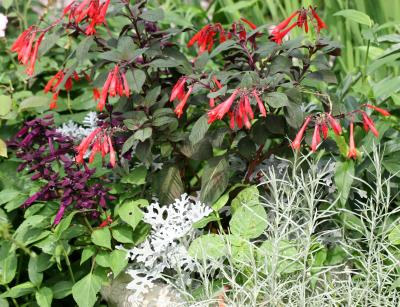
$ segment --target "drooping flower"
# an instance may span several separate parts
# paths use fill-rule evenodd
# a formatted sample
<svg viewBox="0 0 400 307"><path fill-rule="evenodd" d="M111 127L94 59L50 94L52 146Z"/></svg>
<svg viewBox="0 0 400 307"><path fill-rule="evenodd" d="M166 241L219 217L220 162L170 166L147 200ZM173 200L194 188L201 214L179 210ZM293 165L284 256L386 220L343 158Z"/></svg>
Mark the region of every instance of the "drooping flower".
<svg viewBox="0 0 400 307"><path fill-rule="evenodd" d="M349 149L347 157L352 159L356 159L357 157L357 150L355 145L354 136L354 124L351 120L350 125L350 134L349 145Z"/></svg>
<svg viewBox="0 0 400 307"><path fill-rule="evenodd" d="M213 122L218 119L221 119L227 114L231 107L234 101L239 93L239 89L235 89L234 91L229 98L214 108L208 111L208 115L209 119L208 122L209 124Z"/></svg>
<svg viewBox="0 0 400 307"><path fill-rule="evenodd" d="M328 133L329 129L326 123L324 122L322 122L321 125L321 129L323 136L324 140L326 140L328 136Z"/></svg>
<svg viewBox="0 0 400 307"><path fill-rule="evenodd" d="M341 135L342 133L342 129L340 125L336 120L330 113L326 113L327 118L330 125L336 135Z"/></svg>
<svg viewBox="0 0 400 307"><path fill-rule="evenodd" d="M320 128L319 124L316 124L314 128L314 132L313 134L311 146L311 150L314 152L316 151L317 147L320 143L321 142L320 133Z"/></svg>
<svg viewBox="0 0 400 307"><path fill-rule="evenodd" d="M244 18L240 18L241 20L242 21L250 26L251 29L253 30L257 29L257 26L255 24L248 20Z"/></svg>
<svg viewBox="0 0 400 307"><path fill-rule="evenodd" d="M82 22L86 22L88 25L85 31L86 35L92 35L96 33L95 27L105 23L105 17L111 0L99 1L101 0L84 0L80 2L76 0L74 0L63 10L63 16L68 15L68 20L78 25Z"/></svg>
<svg viewBox="0 0 400 307"><path fill-rule="evenodd" d="M370 129L372 133L377 137L379 136L379 133L376 128L373 121L372 120L365 112L361 112L363 119L363 123L364 129L367 133Z"/></svg>
<svg viewBox="0 0 400 307"><path fill-rule="evenodd" d="M307 117L304 122L302 126L296 135L295 139L291 144L291 145L294 150L299 150L300 148L302 139L306 129L311 120L311 117Z"/></svg>
<svg viewBox="0 0 400 307"><path fill-rule="evenodd" d="M310 6L310 9L312 14L314 18L317 22L317 32L319 33L321 29L323 29L327 28L326 24L322 20L318 14L316 13L315 8L314 8Z"/></svg>
<svg viewBox="0 0 400 307"><path fill-rule="evenodd" d="M109 96L113 97L118 96L122 97L123 96L129 97L130 93L130 89L126 77L125 73L120 71L118 63L110 73L109 73L100 95L100 99L98 103L97 108L101 111L103 110L106 103L107 97Z"/></svg>
<svg viewBox="0 0 400 307"><path fill-rule="evenodd" d="M27 29L21 33L12 46L11 49L12 52L17 52L18 56L18 61L22 64L26 66L26 72L29 76L33 75L38 54L38 50L41 43L44 37L45 32L40 33L40 34L36 41L38 30L35 26L32 26Z"/></svg>
<svg viewBox="0 0 400 307"><path fill-rule="evenodd" d="M313 7L309 6L309 10L303 8L294 12L287 18L279 24L272 29L271 33L271 37L270 35L271 40L278 44L282 43L284 37L295 27L303 28L307 34L309 30L309 19L314 19L316 22L317 32L319 33L321 29L327 28L326 24L322 20L318 15ZM293 23L289 26L290 22L298 15L297 21Z"/></svg>
<svg viewBox="0 0 400 307"><path fill-rule="evenodd" d="M374 106L370 104L365 104L366 107L374 110L378 112L384 116L389 116L391 115L388 111L378 107Z"/></svg>
<svg viewBox="0 0 400 307"><path fill-rule="evenodd" d="M253 90L252 93L257 103L262 117L266 117L266 110L264 104L258 95L257 91L255 90Z"/></svg>
<svg viewBox="0 0 400 307"><path fill-rule="evenodd" d="M198 32L191 38L187 45L187 47L191 47L193 45L197 42L197 44L199 48L199 54L202 54L206 49L209 53L211 51L215 42L215 37L219 32L219 42L221 43L225 41L226 39L225 32L221 24L219 23L215 23L217 24L208 24L206 25Z"/></svg>
<svg viewBox="0 0 400 307"><path fill-rule="evenodd" d="M66 75L66 73L64 70L60 70L49 80L44 89L44 92L47 93L51 91L53 94L50 105L50 109L53 109L57 107L57 102L60 90L59 86L60 86L64 79ZM78 74L74 71L67 79L64 84L64 87L67 92L71 91L73 86L73 82L72 79L73 79L78 82L79 78Z"/></svg>
<svg viewBox="0 0 400 307"><path fill-rule="evenodd" d="M91 147L91 151L89 157L89 163L92 163L97 153L100 153L103 159L109 152L110 160L111 167L115 167L116 163L116 155L111 139L110 135L108 133L107 129L101 128L103 127L98 127L85 138L82 141L76 150L77 155L76 156L75 161L79 164L83 163L87 152Z"/></svg>
<svg viewBox="0 0 400 307"><path fill-rule="evenodd" d="M188 90L184 96L180 101L180 102L176 107L174 111L176 114L179 119L183 114L183 109L185 106L189 97L192 92L193 88L193 86L190 86Z"/></svg>

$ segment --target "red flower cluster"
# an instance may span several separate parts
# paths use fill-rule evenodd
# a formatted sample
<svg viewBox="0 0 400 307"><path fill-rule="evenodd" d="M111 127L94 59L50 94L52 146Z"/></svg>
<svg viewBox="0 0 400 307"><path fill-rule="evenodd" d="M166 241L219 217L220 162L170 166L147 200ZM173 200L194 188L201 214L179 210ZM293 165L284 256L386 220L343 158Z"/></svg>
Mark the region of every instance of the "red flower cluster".
<svg viewBox="0 0 400 307"><path fill-rule="evenodd" d="M37 34L39 33L37 27L31 26L20 35L14 43L11 48L11 52L18 52L18 60L21 64L26 65L26 72L29 76L33 75L39 47L43 39L45 32L41 32L39 36Z"/></svg>
<svg viewBox="0 0 400 307"><path fill-rule="evenodd" d="M248 91L247 89L241 89L237 88L239 89L235 89L228 99L223 102L212 109L208 111L208 123L210 124L218 119L222 119L227 113L230 118L230 128L233 129L235 128L235 123L240 130L244 126L249 130L251 126L250 120L254 120L254 113L250 103L251 95L255 99L258 105L261 115L265 117L266 115L266 110L264 104L261 100L257 91L257 90ZM240 97L239 101L232 109L232 106L239 95Z"/></svg>
<svg viewBox="0 0 400 307"><path fill-rule="evenodd" d="M113 221L110 215L108 215L102 222L99 226L99 228L103 228L111 224Z"/></svg>
<svg viewBox="0 0 400 307"><path fill-rule="evenodd" d="M89 163L92 163L97 153L101 153L103 159L109 152L110 156L110 163L114 168L116 164L116 155L112 143L110 136L107 133L107 131L99 127L92 132L85 138L82 140L81 144L77 147L77 151L76 162L79 163L83 163L85 155L91 146L91 152L89 158Z"/></svg>
<svg viewBox="0 0 400 307"><path fill-rule="evenodd" d="M206 50L211 51L213 46L215 42L215 37L219 32L219 42L221 43L225 41L226 41L226 37L225 32L220 23L217 23L213 25L209 24L205 26L198 32L193 36L187 45L187 47L190 47L197 42L197 44L199 48L199 54L203 53Z"/></svg>
<svg viewBox="0 0 400 307"><path fill-rule="evenodd" d="M192 92L193 88L193 86L189 86L188 90L189 91L185 92L185 87L187 79L188 78L182 77L177 82L174 86L171 93L170 98L170 102L171 102L176 99L179 99L179 103L175 108L174 112L175 112L178 118L180 118L181 117L183 113L183 109L185 106L189 97Z"/></svg>
<svg viewBox="0 0 400 307"><path fill-rule="evenodd" d="M311 149L314 153L321 142L321 138L320 134L322 131L323 138L326 139L328 135L329 126L337 136L338 135L342 134L342 129L339 123L332 115L328 113L324 113L318 117L314 118L314 130L311 145ZM356 110L349 114L351 117L350 128L349 151L347 157L350 158L357 158L357 150L355 145L354 136L354 123L353 121L354 113L360 113L362 117L364 130L367 132L370 131L378 138L379 134L375 126L373 121L367 114L367 113L361 110ZM294 140L291 144L292 148L296 150L300 150L301 143L305 132L312 119L309 115L305 120L302 126L296 135ZM383 109L374 106L369 104L366 104L362 106L375 110L380 113L384 116L390 116L389 112Z"/></svg>
<svg viewBox="0 0 400 307"><path fill-rule="evenodd" d="M80 2L74 0L64 9L63 14L68 16L69 21L74 23L77 25L83 21L87 21L88 25L85 32L88 35L92 35L96 33L95 27L105 23L105 18L109 4L110 4L110 0L105 0L102 4L100 0L84 0Z"/></svg>
<svg viewBox="0 0 400 307"><path fill-rule="evenodd" d="M106 103L106 98L107 100L108 95L112 97L118 96L122 97L123 96L129 97L130 93L130 89L127 81L125 73L120 71L118 63L111 72L109 72L108 76L101 92L100 100L97 106L100 111L102 111ZM94 92L95 97L98 96Z"/></svg>
<svg viewBox="0 0 400 307"><path fill-rule="evenodd" d="M304 8L296 11L283 21L273 28L271 35L271 40L277 43L277 44L281 44L283 39L292 29L296 27L303 28L307 34L309 30L308 22L311 21L317 22L315 26L318 33L319 33L321 29L327 28L326 24L322 20L313 7L310 6L308 10ZM297 15L297 20L289 26L291 22Z"/></svg>
<svg viewBox="0 0 400 307"><path fill-rule="evenodd" d="M60 90L59 86L65 78L65 74L64 70L61 70L49 80L44 89L44 92L47 93L51 90L53 92L53 96L50 105L50 109L53 109L57 107L57 102ZM69 76L65 82L64 87L67 92L71 91L73 84L72 77L75 81L79 81L80 78L79 78L78 74L74 71L71 76Z"/></svg>

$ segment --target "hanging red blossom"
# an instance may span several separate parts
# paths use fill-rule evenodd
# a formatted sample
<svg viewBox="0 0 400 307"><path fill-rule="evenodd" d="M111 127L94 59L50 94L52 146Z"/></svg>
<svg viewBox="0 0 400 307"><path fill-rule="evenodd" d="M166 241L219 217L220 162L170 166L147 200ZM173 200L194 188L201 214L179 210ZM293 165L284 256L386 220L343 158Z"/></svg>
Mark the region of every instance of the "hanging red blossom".
<svg viewBox="0 0 400 307"><path fill-rule="evenodd" d="M318 124L316 124L314 128L314 131L311 145L311 149L314 153L316 151L317 147L321 142L320 133L320 125Z"/></svg>
<svg viewBox="0 0 400 307"><path fill-rule="evenodd" d="M316 31L319 33L321 29L327 28L326 24L322 20L313 7L310 6L308 10L304 8L296 11L283 21L273 28L271 35L271 40L278 44L282 43L283 39L293 28L298 27L304 29L305 33L308 33L309 29L309 24L312 20L316 20ZM298 16L297 20L289 26L289 25L296 16Z"/></svg>
<svg viewBox="0 0 400 307"><path fill-rule="evenodd" d="M379 135L379 133L376 128L373 121L372 120L366 113L362 111L361 113L363 118L363 123L364 129L367 133L370 130L377 138Z"/></svg>
<svg viewBox="0 0 400 307"><path fill-rule="evenodd" d="M127 81L125 73L120 71L118 63L110 73L109 73L100 95L100 99L98 103L97 108L101 111L103 110L106 103L107 97L109 96L113 97L118 96L122 97L123 96L129 97L130 93L130 89ZM97 92L96 95L97 97Z"/></svg>
<svg viewBox="0 0 400 307"><path fill-rule="evenodd" d="M57 103L60 90L59 86L63 81L65 77L66 74L65 74L64 70L60 70L49 80L44 89L44 93L53 92L53 96L50 105L50 109L53 109L57 107ZM73 86L73 82L72 79L76 80L74 81L79 81L80 78L79 78L78 74L74 71L67 79L64 84L64 87L67 92L71 91Z"/></svg>
<svg viewBox="0 0 400 307"><path fill-rule="evenodd" d="M378 107L374 106L370 104L365 104L366 107L370 109L372 109L378 112L384 116L389 116L391 115L388 111Z"/></svg>
<svg viewBox="0 0 400 307"><path fill-rule="evenodd" d="M299 150L301 145L301 142L303 138L305 131L307 128L307 127L311 120L311 117L307 117L304 122L302 126L296 135L295 139L294 140L291 144L292 148L295 150Z"/></svg>
<svg viewBox="0 0 400 307"><path fill-rule="evenodd" d="M38 54L38 50L41 43L44 37L45 32L43 32L37 37L38 30L35 26L31 26L20 35L14 43L11 48L11 52L17 52L18 56L18 61L22 64L26 66L26 73L30 76L34 75L35 66Z"/></svg>
<svg viewBox="0 0 400 307"><path fill-rule="evenodd" d="M355 146L354 135L354 123L352 122L350 122L350 135L349 146L349 150L347 156L348 158L355 159L357 158L357 150Z"/></svg>
<svg viewBox="0 0 400 307"><path fill-rule="evenodd" d="M109 152L110 163L113 168L116 164L116 154L114 149L112 143L111 139L106 130L100 127L91 132L86 138L83 139L81 143L76 150L77 154L75 159L77 163L83 163L86 154L91 147L91 151L89 157L89 163L92 163L97 153L100 153L103 159Z"/></svg>
<svg viewBox="0 0 400 307"><path fill-rule="evenodd" d="M69 21L74 23L77 25L85 21L88 25L85 31L86 35L92 35L96 33L95 27L105 23L105 17L111 0L99 1L101 0L88 0L78 1L74 0L63 10L63 16L68 15Z"/></svg>
<svg viewBox="0 0 400 307"><path fill-rule="evenodd" d="M226 41L226 37L225 32L221 24L219 23L215 23L217 24L209 24L205 26L191 38L187 45L189 48L197 42L197 44L199 48L199 54L202 54L206 49L209 53L211 51L215 42L215 37L219 32L219 42L221 43L225 41Z"/></svg>

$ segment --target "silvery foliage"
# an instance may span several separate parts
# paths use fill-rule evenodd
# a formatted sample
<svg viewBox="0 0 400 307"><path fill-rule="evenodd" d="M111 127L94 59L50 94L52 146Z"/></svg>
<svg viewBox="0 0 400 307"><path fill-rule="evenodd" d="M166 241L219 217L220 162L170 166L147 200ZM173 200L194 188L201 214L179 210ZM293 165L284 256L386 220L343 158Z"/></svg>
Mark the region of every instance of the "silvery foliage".
<svg viewBox="0 0 400 307"><path fill-rule="evenodd" d="M97 122L98 121L97 114L96 112L89 112L85 117L82 122L82 125L80 125L75 122L71 120L66 123L63 123L63 125L55 130L60 133L64 136L66 136L70 137L78 142L79 141L80 141L87 136L94 130L98 127Z"/></svg>
<svg viewBox="0 0 400 307"><path fill-rule="evenodd" d="M188 254L188 248L191 242L202 233L193 228L193 224L212 213L212 209L202 204L198 198L183 194L180 199L176 199L175 202L167 206L162 206L156 201L147 207L144 216L143 221L151 225L152 229L146 240L138 246L128 250L128 256L135 264L126 271L132 277L132 281L127 285L127 289L134 290L134 294L131 295L129 299L132 304L139 304L136 306L142 306L145 296L156 285L156 280L161 278L165 269L175 269L181 273L186 272L188 282L190 281L189 274L196 271L196 261Z"/></svg>

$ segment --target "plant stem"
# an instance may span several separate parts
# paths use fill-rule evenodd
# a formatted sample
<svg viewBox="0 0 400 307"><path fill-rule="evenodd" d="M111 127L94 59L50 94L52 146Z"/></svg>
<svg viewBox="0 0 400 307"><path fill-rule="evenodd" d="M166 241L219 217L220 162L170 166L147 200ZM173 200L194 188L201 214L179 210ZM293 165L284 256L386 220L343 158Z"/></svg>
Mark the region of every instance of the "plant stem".
<svg viewBox="0 0 400 307"><path fill-rule="evenodd" d="M75 284L75 280L71 265L68 255L66 251L63 246L63 249L65 257L66 262L70 276L73 283Z"/></svg>

